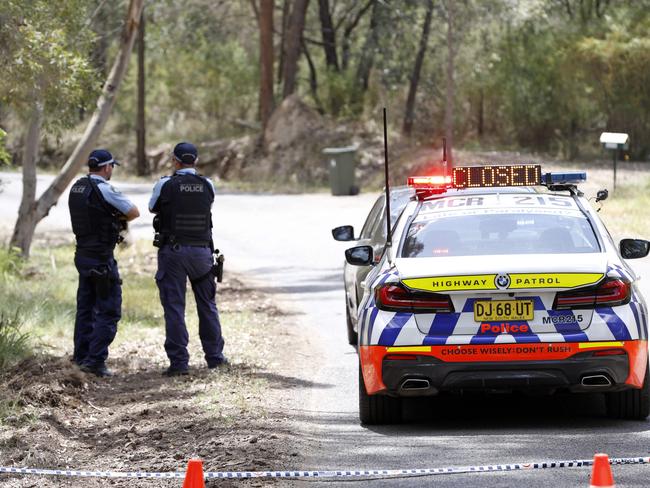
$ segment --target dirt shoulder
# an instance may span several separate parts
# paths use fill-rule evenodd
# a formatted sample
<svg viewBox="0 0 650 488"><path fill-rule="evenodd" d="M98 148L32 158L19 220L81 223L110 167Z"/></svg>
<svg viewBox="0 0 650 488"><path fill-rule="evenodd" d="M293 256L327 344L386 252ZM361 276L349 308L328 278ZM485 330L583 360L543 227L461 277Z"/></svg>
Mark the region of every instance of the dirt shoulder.
<svg viewBox="0 0 650 488"><path fill-rule="evenodd" d="M296 390L309 386L289 373L304 360L308 346L284 323L296 319L291 312L280 310L271 296L244 286L241 280L231 279L218 290L218 303L222 316L239 318L223 324L229 365L215 371L205 368L196 331L190 331L191 375L169 379L160 374L166 363L163 347L164 327L149 328L136 340L121 340L111 351L109 365L117 373L114 378L100 379L80 372L65 355L36 356L25 361L0 377L0 396L9 414L0 421L0 465L85 470L146 471L184 471L189 458L201 457L206 471L235 471L277 469L296 466L300 456L296 449L290 421L287 417L288 402L296 402ZM29 475L0 475L0 485L10 487L55 486L179 486L179 480L118 480L45 477ZM218 480L219 486L266 486L271 480ZM209 481L206 486L216 485L217 481Z"/></svg>

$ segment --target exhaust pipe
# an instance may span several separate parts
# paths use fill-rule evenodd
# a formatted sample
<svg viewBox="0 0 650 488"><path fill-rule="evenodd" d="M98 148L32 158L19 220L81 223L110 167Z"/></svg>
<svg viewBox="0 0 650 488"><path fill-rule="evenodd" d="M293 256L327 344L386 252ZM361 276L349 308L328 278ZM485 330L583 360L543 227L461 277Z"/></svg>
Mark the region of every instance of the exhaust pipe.
<svg viewBox="0 0 650 488"><path fill-rule="evenodd" d="M600 374L595 375L591 375L583 376L581 382L582 386L589 387L601 387L613 385L611 381L606 375Z"/></svg>
<svg viewBox="0 0 650 488"><path fill-rule="evenodd" d="M426 390L430 388L430 381L427 379L418 379L412 378L404 381L401 386L402 390L412 391L417 390Z"/></svg>

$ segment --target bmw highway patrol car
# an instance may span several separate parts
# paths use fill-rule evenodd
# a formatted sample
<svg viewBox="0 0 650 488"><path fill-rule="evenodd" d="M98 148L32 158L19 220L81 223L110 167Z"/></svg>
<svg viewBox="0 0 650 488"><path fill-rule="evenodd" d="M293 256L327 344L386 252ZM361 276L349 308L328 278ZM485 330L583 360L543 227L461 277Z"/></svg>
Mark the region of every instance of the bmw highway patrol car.
<svg viewBox="0 0 650 488"><path fill-rule="evenodd" d="M606 393L608 414L615 418L644 419L650 412L650 392L648 381L647 306L637 287L637 276L624 260L645 257L650 249L650 241L623 238L618 249L597 214L576 186L587 177L585 173L542 173L539 165L456 167L448 177L409 177L415 195L395 222L393 240L377 264L372 246L358 246L345 251L349 265L373 267L366 277L364 294L358 307L359 398L361 423L391 423L401 420L401 397L434 395L443 391L483 391L516 390L598 392Z"/></svg>

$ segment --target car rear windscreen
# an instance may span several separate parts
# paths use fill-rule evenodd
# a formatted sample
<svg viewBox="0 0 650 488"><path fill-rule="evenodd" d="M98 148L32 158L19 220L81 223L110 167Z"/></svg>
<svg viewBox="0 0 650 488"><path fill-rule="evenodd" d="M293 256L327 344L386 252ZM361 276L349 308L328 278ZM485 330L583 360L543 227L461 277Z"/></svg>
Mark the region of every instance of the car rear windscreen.
<svg viewBox="0 0 650 488"><path fill-rule="evenodd" d="M592 253L601 251L593 229L585 215L578 211L527 208L523 209L503 208L467 209L459 211L421 212L410 225L401 252L401 257L430 257L527 254Z"/></svg>

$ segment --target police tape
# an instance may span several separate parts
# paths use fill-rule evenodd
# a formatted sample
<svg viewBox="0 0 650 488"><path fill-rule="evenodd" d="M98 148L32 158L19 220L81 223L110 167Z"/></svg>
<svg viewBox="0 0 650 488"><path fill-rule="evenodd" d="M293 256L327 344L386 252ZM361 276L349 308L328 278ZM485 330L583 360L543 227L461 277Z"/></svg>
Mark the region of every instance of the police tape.
<svg viewBox="0 0 650 488"><path fill-rule="evenodd" d="M544 469L585 467L593 465L593 459L586 460L562 460L508 464L501 464L455 467L409 469L369 470L334 470L312 471L249 471L231 472L221 471L204 473L205 478L302 478L381 477L444 475L495 472L505 472ZM131 472L75 470L61 469L19 468L0 466L0 474L18 474L49 475L75 477L122 478L154 478L158 479L177 478L185 478L185 472L147 472L135 471ZM629 458L610 458L610 465L625 465L650 464L650 457L633 457Z"/></svg>

